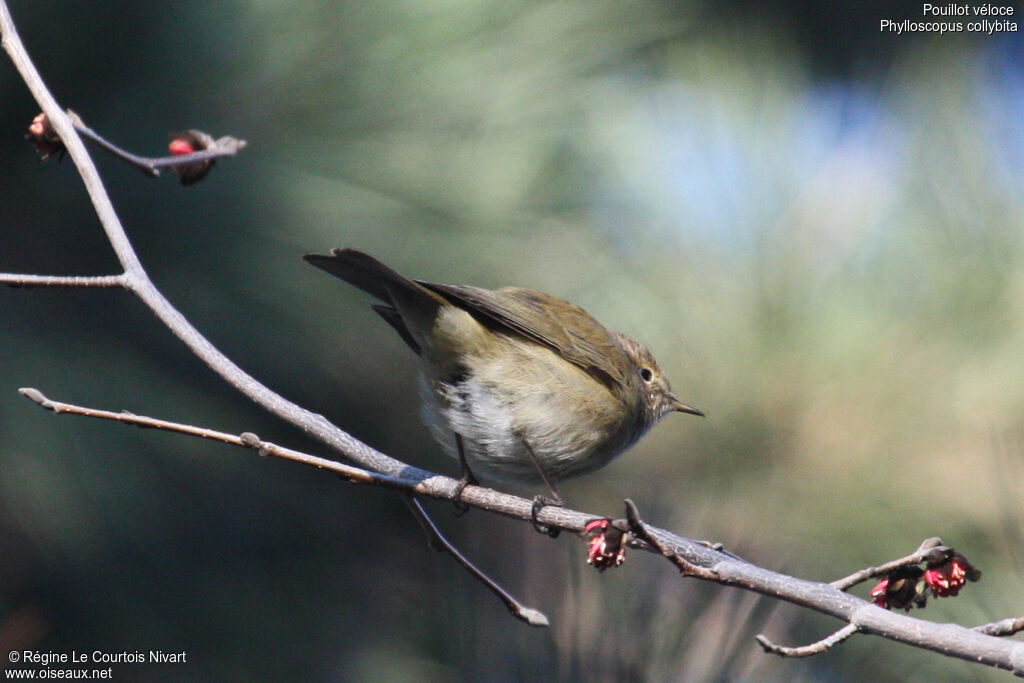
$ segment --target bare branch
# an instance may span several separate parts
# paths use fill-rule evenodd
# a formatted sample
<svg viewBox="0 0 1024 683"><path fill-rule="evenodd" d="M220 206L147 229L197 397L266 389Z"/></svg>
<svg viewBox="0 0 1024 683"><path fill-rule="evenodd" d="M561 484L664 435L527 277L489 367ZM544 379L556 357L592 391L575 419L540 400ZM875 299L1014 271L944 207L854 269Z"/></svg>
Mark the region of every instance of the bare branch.
<svg viewBox="0 0 1024 683"><path fill-rule="evenodd" d="M881 565L877 567L868 567L841 579L831 582L832 587L845 591L858 584L876 577L888 574L893 571L900 568L920 564L924 562L943 546L939 537L932 537L925 540L914 553Z"/></svg>
<svg viewBox="0 0 1024 683"><path fill-rule="evenodd" d="M517 618L532 626L539 627L545 627L549 626L549 621L543 613L535 609L523 605L465 557L459 550L446 539L430 517L426 513L419 502L412 498L405 498L406 502L430 540L431 547L441 552L446 552L452 555L461 566L496 595L506 606L510 613Z"/></svg>
<svg viewBox="0 0 1024 683"><path fill-rule="evenodd" d="M1024 616L1021 617L1009 618L987 624L974 627L974 630L988 635L1001 637L1013 635L1024 630Z"/></svg>
<svg viewBox="0 0 1024 683"><path fill-rule="evenodd" d="M667 546L648 530L647 526L641 519L637 508L631 499L626 499L627 520L631 532L638 538L651 546L656 551L673 562L684 576L689 576L714 581L718 580L718 575L714 570L695 564Z"/></svg>
<svg viewBox="0 0 1024 683"><path fill-rule="evenodd" d="M369 484L395 489L410 494L424 495L444 499L443 490L425 483L421 480L407 479L373 472L264 441L251 432L244 432L238 435L201 427L138 415L126 411L116 412L92 408L50 399L36 388L26 387L19 389L20 393L42 407L55 413L81 416L115 421L125 424L174 432L208 439L231 445L244 447L257 451L259 455L281 458L333 472L352 483Z"/></svg>
<svg viewBox="0 0 1024 683"><path fill-rule="evenodd" d="M58 414L66 414L111 420L144 428L160 429L253 449L261 455L279 457L330 470L348 479L362 483L380 483L375 474L363 470L282 447L262 440L250 431L237 435L215 430L138 415L126 411L116 412L86 407L50 399L36 388L24 387L18 392L46 409ZM401 480L408 484L407 490L412 491L416 481Z"/></svg>
<svg viewBox="0 0 1024 683"><path fill-rule="evenodd" d="M758 634L755 638L766 652L784 657L801 658L824 653L847 639L858 632L857 625L849 624L838 631L823 639L809 645L797 647L788 647L776 645L763 634Z"/></svg>
<svg viewBox="0 0 1024 683"><path fill-rule="evenodd" d="M150 160L130 153L111 143L87 126L69 110L69 114L77 132L84 138L92 142L117 158L137 168L147 175L153 177L159 176L159 171L151 165Z"/></svg>
<svg viewBox="0 0 1024 683"><path fill-rule="evenodd" d="M126 151L99 135L76 116L72 115L72 121L78 133L117 158L138 169L148 176L155 177L160 175L159 169L170 167L182 167L199 162L208 161L236 155L248 143L228 136L212 142L212 147L191 153L154 158L139 156Z"/></svg>
<svg viewBox="0 0 1024 683"><path fill-rule="evenodd" d="M57 414L64 414L111 420L140 427L164 430L208 439L255 450L261 455L281 458L333 472L354 483L374 485L397 490L408 494L452 501L459 486L459 481L444 476L433 474L425 478L388 475L319 457L264 441L250 431L238 435L139 415L124 411L118 412L92 408L50 399L36 388L20 388L20 393L41 406ZM476 485L468 485L463 490L459 502L519 520L532 520L532 501ZM539 516L544 522L567 530L580 531L593 516L566 508L551 508L543 510ZM408 468L414 472L421 472L413 468Z"/></svg>
<svg viewBox="0 0 1024 683"><path fill-rule="evenodd" d="M124 275L92 276L68 276L0 273L0 283L16 288L49 287L92 288L122 288L126 286L127 279Z"/></svg>

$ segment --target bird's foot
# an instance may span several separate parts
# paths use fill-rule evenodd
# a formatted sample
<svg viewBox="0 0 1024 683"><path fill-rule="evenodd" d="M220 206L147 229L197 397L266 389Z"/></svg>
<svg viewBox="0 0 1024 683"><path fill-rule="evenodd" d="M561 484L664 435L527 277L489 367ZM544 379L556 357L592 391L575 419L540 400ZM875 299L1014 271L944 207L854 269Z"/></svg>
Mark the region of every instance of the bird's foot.
<svg viewBox="0 0 1024 683"><path fill-rule="evenodd" d="M562 529L539 523L538 516L542 508L550 506L559 507L564 507L564 502L560 495L553 498L540 495L536 495L533 501L531 512L531 518L534 529L539 533L547 535L552 538L557 538Z"/></svg>

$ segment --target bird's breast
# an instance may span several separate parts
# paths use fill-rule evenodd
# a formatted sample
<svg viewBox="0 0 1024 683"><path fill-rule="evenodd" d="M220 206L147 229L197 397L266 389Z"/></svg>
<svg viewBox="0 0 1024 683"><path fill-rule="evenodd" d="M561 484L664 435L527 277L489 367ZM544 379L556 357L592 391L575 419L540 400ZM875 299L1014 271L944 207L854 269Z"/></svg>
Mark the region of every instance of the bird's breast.
<svg viewBox="0 0 1024 683"><path fill-rule="evenodd" d="M422 382L423 416L436 439L454 456L454 432L460 434L471 468L485 479L535 484L542 481L523 443L527 443L548 475L558 480L597 470L634 443L644 433L639 416L639 402L620 400L602 383L547 347L516 337L493 334L498 339L478 354L467 354L462 360L463 372L458 376L440 376L429 362Z"/></svg>

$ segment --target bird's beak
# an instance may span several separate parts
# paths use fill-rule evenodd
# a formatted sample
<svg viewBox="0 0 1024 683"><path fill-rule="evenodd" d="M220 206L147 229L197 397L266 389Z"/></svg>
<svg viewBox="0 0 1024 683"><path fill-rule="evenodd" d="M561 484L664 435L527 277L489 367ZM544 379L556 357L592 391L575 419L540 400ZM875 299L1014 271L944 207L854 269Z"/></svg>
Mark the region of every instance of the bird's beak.
<svg viewBox="0 0 1024 683"><path fill-rule="evenodd" d="M705 415L702 411L680 402L674 395L670 395L670 401L674 411L692 414L698 416L705 417Z"/></svg>

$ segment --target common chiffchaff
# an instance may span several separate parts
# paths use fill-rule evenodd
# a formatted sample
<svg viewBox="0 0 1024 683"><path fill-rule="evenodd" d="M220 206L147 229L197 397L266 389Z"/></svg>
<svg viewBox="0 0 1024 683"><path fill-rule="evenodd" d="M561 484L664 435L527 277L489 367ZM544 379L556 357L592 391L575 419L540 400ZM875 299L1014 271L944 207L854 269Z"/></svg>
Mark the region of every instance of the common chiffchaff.
<svg viewBox="0 0 1024 683"><path fill-rule="evenodd" d="M449 455L458 456L460 448L472 473L489 480L530 485L567 479L598 470L631 446L664 416L673 411L704 415L679 401L650 351L630 337L605 328L580 307L548 294L515 287L492 290L408 279L367 254L351 249L334 249L330 255L308 254L305 260L367 292L384 303L372 307L422 360L421 393L424 421Z"/></svg>

